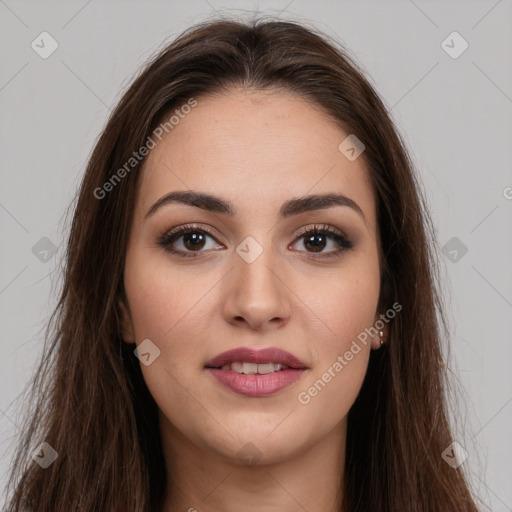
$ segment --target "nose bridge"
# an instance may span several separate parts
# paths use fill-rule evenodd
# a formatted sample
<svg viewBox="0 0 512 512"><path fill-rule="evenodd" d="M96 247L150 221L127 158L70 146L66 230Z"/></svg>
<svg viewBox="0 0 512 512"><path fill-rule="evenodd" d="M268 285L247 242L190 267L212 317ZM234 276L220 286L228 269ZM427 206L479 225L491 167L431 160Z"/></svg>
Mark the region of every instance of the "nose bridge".
<svg viewBox="0 0 512 512"><path fill-rule="evenodd" d="M229 280L230 284L227 288L225 299L225 311L226 319L231 322L244 320L254 328L260 327L271 320L281 319L281 322L288 317L290 308L287 289L280 274L278 259L273 252L271 241L266 242L265 246L253 237L248 235L237 247L233 255L233 265ZM259 238L263 239L263 233Z"/></svg>

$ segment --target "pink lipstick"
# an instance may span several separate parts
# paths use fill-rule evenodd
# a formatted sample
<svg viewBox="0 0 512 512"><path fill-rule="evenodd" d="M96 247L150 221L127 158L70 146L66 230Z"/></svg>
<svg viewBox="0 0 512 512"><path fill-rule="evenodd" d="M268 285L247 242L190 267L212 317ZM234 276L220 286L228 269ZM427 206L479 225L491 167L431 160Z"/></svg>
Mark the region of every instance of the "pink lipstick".
<svg viewBox="0 0 512 512"><path fill-rule="evenodd" d="M261 397L275 394L298 380L308 367L296 357L290 353L277 348L268 348L258 350L243 347L224 352L205 363L205 369L222 385L236 393L251 397Z"/></svg>

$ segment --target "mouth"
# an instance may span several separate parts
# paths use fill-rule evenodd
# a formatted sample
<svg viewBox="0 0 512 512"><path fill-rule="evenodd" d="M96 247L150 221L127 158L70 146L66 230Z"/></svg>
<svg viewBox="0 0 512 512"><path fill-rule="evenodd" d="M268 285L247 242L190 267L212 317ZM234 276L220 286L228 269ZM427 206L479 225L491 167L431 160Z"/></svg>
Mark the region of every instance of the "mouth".
<svg viewBox="0 0 512 512"><path fill-rule="evenodd" d="M275 394L297 381L308 368L305 364L292 354L277 348L270 348L258 350L246 348L238 348L220 354L206 363L205 368L214 378L216 382L238 394L251 397L261 397Z"/></svg>
<svg viewBox="0 0 512 512"><path fill-rule="evenodd" d="M260 363L260 364L248 362L234 362L229 364L225 364L221 367L215 369L226 370L230 370L240 374L253 375L257 374L262 375L273 373L279 371L290 369L290 367L284 364L271 362L269 363Z"/></svg>

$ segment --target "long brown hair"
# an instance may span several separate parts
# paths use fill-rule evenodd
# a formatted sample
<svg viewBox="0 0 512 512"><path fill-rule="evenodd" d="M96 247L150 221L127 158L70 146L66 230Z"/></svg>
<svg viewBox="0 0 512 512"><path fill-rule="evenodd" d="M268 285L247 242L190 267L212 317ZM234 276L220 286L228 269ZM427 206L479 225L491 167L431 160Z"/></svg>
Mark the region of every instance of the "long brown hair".
<svg viewBox="0 0 512 512"><path fill-rule="evenodd" d="M371 353L368 370L361 391L349 413L345 471L343 485L343 511L477 512L462 465L454 470L441 456L453 440L448 419L447 377L442 345L446 328L438 286L438 272L431 242L434 232L425 207L425 200L406 151L385 107L357 65L335 41L302 23L260 19L244 22L225 18L203 22L189 29L152 59L130 86L111 115L93 151L79 190L67 248L61 295L46 331L44 357L30 384L33 400L17 454L13 459L8 511L147 512L161 510L167 477L157 423L157 407L146 386L132 346L121 341L118 302L123 296L123 268L141 164L136 165L99 198L99 191L137 151L169 113L192 98L237 87L292 91L324 108L338 125L358 137L365 145L364 156L377 198L381 249L383 257L381 309L386 310L397 301L403 308L390 325L389 340L381 349ZM31 459L32 450L44 440L59 456L44 470Z"/></svg>

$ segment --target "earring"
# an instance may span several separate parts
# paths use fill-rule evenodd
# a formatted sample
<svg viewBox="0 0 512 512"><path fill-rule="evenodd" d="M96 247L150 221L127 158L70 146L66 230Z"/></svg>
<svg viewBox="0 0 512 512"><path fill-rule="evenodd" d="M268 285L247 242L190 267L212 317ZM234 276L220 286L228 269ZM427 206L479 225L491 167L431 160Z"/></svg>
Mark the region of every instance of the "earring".
<svg viewBox="0 0 512 512"><path fill-rule="evenodd" d="M380 343L381 347L384 343L383 338L383 333L384 335L383 331L379 331L380 341Z"/></svg>

